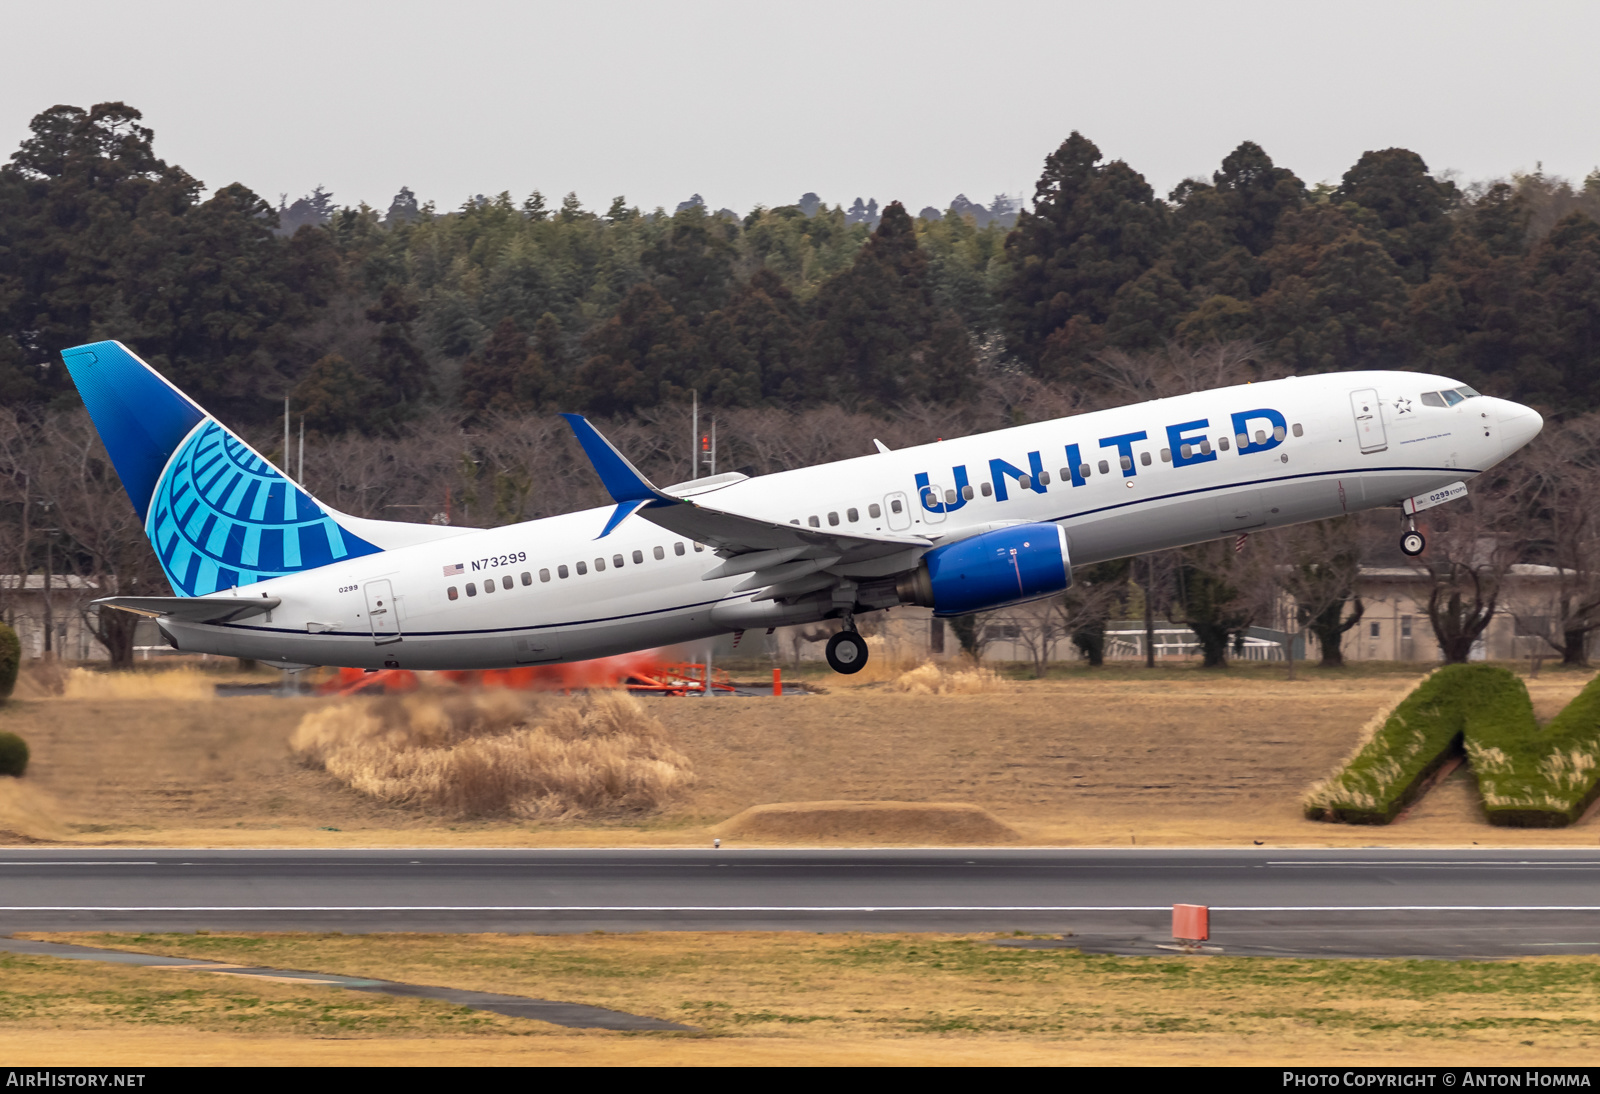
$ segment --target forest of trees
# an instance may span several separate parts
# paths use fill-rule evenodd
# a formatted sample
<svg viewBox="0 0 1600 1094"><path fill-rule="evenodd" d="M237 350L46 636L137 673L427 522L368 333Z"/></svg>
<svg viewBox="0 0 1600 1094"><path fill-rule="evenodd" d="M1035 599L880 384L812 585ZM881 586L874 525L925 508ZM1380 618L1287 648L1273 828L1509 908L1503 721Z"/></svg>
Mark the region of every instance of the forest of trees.
<svg viewBox="0 0 1600 1094"><path fill-rule="evenodd" d="M897 446L1244 379L1365 367L1430 370L1539 407L1563 430L1583 429L1600 406L1600 170L1576 185L1538 173L1466 185L1434 174L1413 151L1367 151L1335 185L1306 183L1252 142L1242 142L1207 180L1190 179L1162 198L1136 170L1074 132L1048 156L1029 202L957 200L913 217L897 202L830 206L810 192L794 205L712 213L697 196L670 212L506 192L442 212L403 187L386 209L339 206L324 189L275 207L239 182L212 190L159 155L137 109L112 103L42 112L0 176L0 573L35 573L45 550L60 568L113 576L122 589L165 590L137 528L100 513L116 490L58 355L62 347L117 337L270 455L280 458L283 399L306 424L308 485L331 503L361 515L485 524L522 520L600 500L553 412L598 414L647 471L667 481L686 477L689 392L722 423L722 467L764 472L861 453L876 435ZM1165 612L1204 569L1197 555L1173 562ZM1526 560L1563 551L1554 533L1524 536ZM35 533L42 505L60 535L46 547Z"/></svg>

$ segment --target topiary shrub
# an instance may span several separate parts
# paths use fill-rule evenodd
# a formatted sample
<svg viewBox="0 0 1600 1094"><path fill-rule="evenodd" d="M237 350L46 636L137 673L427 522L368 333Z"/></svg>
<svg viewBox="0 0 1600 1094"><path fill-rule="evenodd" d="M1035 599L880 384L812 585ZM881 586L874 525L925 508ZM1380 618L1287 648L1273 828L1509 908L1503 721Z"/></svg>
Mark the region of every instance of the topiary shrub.
<svg viewBox="0 0 1600 1094"><path fill-rule="evenodd" d="M24 740L16 734L8 732L0 732L0 775L6 776L21 777L25 772L29 758L29 750Z"/></svg>
<svg viewBox="0 0 1600 1094"><path fill-rule="evenodd" d="M1574 823L1600 795L1600 677L1595 678L1548 726L1538 726L1525 684L1507 669L1480 664L1447 666L1434 673L1391 711L1374 722L1362 745L1331 778L1313 788L1304 804L1309 819L1385 825L1425 791L1433 774L1449 759L1466 751L1490 824L1520 827L1561 827Z"/></svg>
<svg viewBox="0 0 1600 1094"><path fill-rule="evenodd" d="M0 702L10 697L15 685L20 664L21 646L13 627L0 622Z"/></svg>

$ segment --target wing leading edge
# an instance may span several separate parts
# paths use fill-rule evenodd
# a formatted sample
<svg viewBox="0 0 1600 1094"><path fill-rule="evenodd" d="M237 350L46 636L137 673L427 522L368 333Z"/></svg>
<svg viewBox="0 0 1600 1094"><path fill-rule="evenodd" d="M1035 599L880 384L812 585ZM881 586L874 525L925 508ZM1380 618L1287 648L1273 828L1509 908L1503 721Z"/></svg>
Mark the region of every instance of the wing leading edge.
<svg viewBox="0 0 1600 1094"><path fill-rule="evenodd" d="M617 506L598 538L605 537L633 512L667 530L713 547L727 562L708 572L706 580L746 573L753 575L740 584L741 592L764 587L769 597L789 595L802 585L816 588L825 571L844 576L878 576L911 568L933 542L926 537L812 529L712 508L690 498L672 496L652 484L582 415L563 414Z"/></svg>

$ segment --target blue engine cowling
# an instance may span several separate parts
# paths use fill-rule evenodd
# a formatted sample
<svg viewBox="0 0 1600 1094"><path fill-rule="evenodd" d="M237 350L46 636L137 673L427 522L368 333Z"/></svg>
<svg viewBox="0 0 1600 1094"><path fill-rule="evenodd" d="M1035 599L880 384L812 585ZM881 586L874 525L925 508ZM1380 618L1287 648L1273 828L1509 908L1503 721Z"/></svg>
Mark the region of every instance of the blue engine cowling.
<svg viewBox="0 0 1600 1094"><path fill-rule="evenodd" d="M1067 589L1071 584L1070 560L1064 529L1053 523L1033 523L1000 528L932 550L924 556L917 569L896 584L902 601L934 608L936 616L954 616L1042 597Z"/></svg>

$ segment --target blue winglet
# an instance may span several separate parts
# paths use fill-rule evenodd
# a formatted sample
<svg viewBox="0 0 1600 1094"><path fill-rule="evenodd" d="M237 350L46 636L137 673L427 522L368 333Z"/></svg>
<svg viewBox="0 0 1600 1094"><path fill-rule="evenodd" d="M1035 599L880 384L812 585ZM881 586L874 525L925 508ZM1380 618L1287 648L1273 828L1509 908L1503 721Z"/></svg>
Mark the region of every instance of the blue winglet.
<svg viewBox="0 0 1600 1094"><path fill-rule="evenodd" d="M657 489L607 440L581 415L566 413L561 415L567 421L614 501L619 503L619 509L607 526L605 534L640 505L636 504L626 512L621 511L620 504L630 502L636 503L657 502L676 504L677 500Z"/></svg>
<svg viewBox="0 0 1600 1094"><path fill-rule="evenodd" d="M631 500L618 503L599 536L595 539L605 538L624 520L647 502L643 500Z"/></svg>

